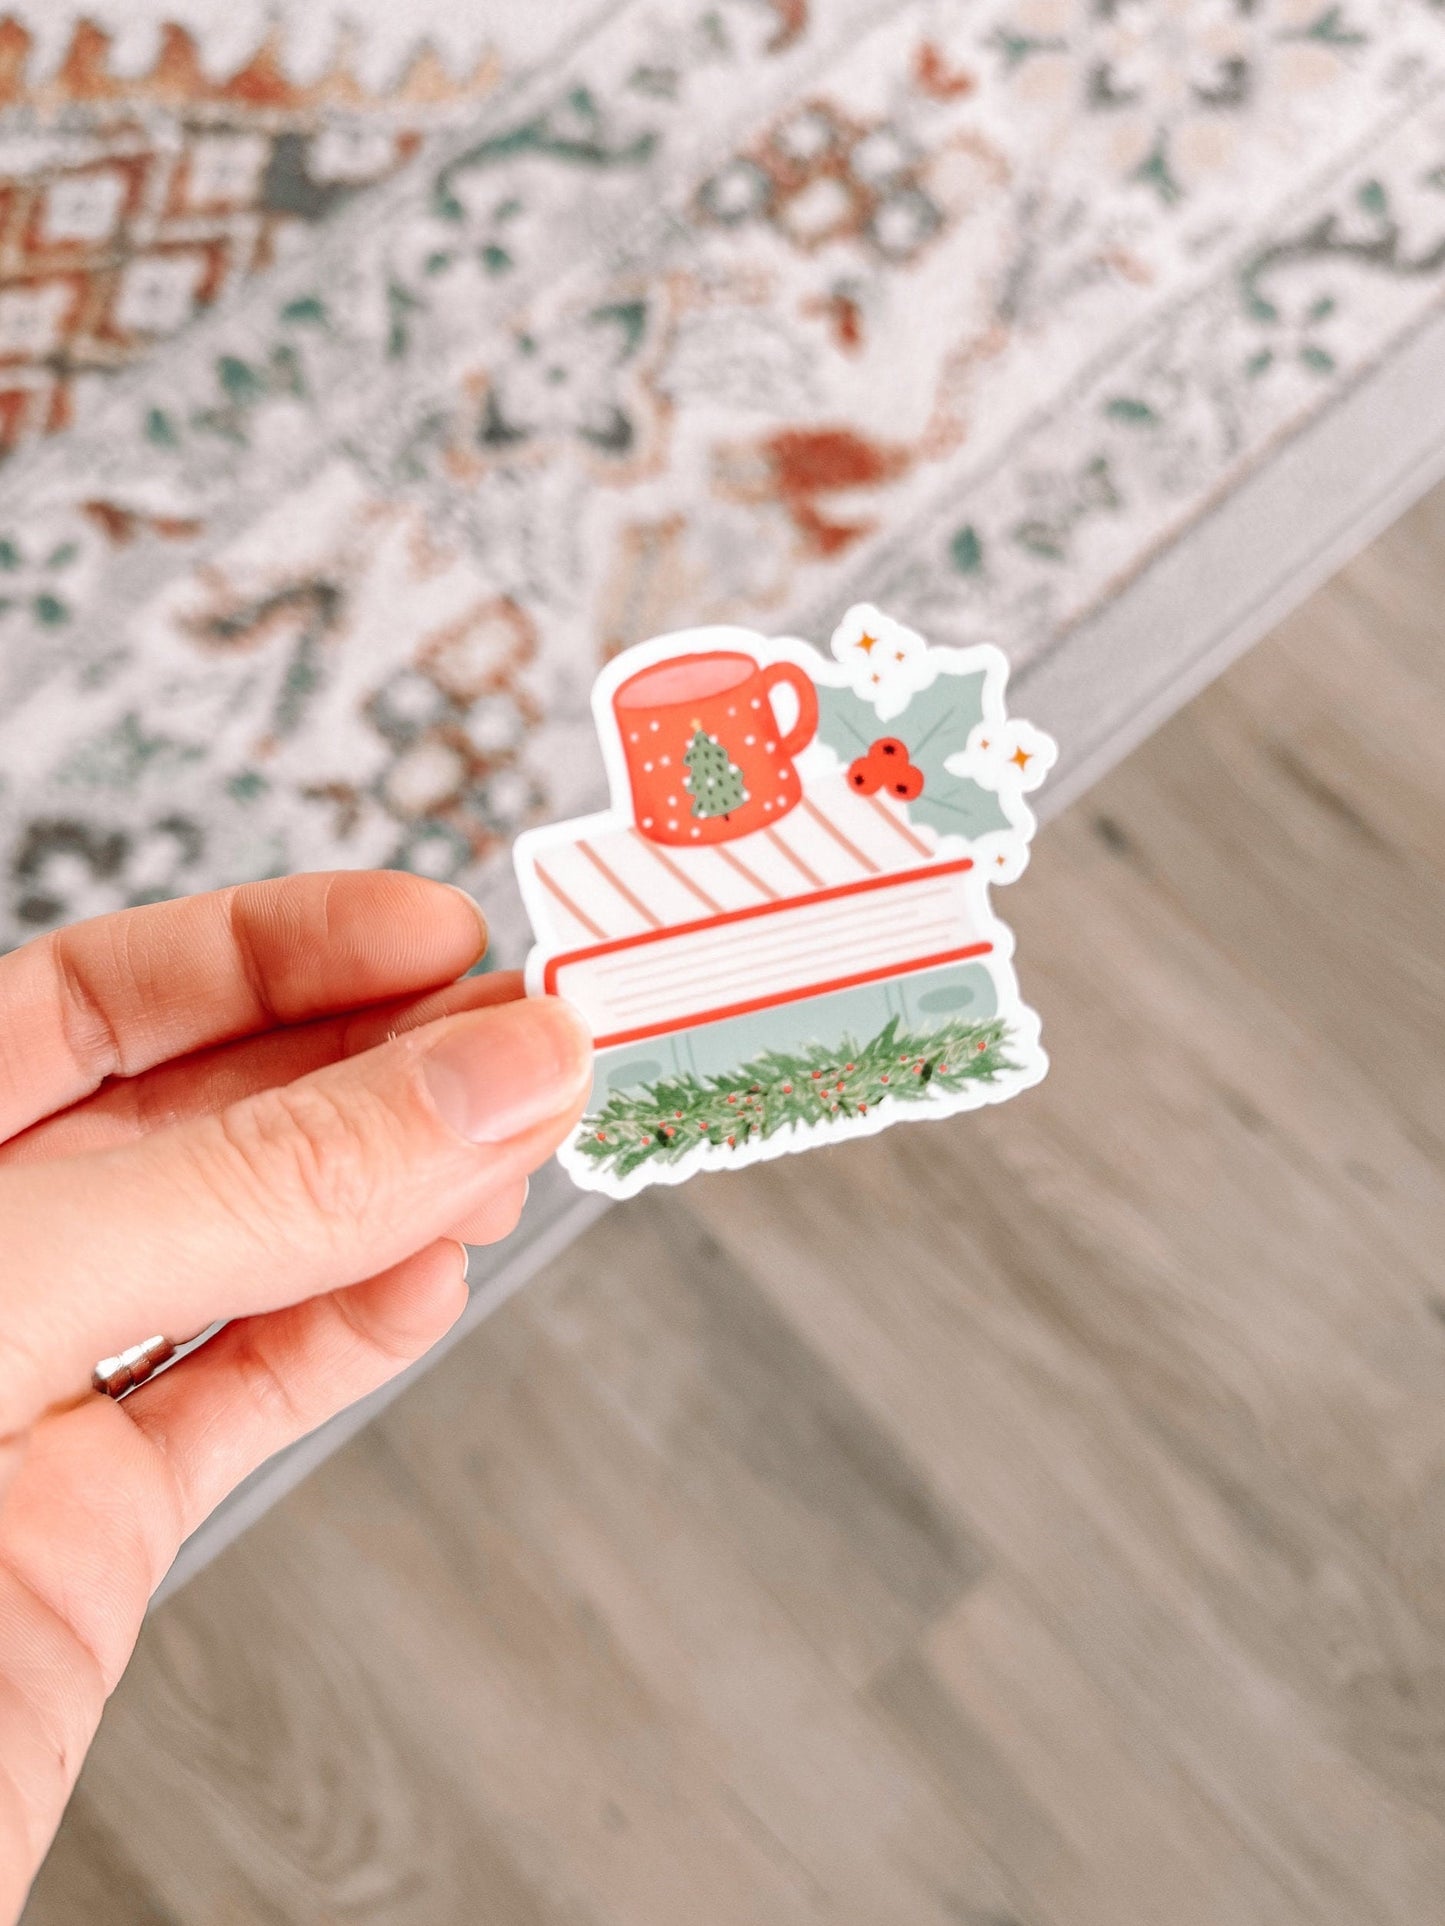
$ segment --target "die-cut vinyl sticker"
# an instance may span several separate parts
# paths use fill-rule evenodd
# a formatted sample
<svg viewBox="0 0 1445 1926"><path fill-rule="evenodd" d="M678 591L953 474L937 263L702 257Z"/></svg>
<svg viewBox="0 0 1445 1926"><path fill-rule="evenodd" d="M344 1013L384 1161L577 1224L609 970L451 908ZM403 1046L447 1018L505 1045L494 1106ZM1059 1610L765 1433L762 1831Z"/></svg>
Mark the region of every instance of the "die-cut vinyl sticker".
<svg viewBox="0 0 1445 1926"><path fill-rule="evenodd" d="M937 647L867 604L849 610L824 654L805 642L720 625L665 636L623 651L601 673L592 699L612 800L601 813L523 833L514 850L519 883L537 940L526 965L528 994L559 994L577 1005L592 1028L598 1057L586 1118L559 1158L578 1184L619 1198L667 1182L998 1102L1041 1080L1047 1068L1036 1014L1022 1001L1012 966L1013 936L992 910L989 887L1013 881L1024 868L1036 822L1025 800L1056 760L1054 741L1006 712L1007 659L994 646Z"/></svg>

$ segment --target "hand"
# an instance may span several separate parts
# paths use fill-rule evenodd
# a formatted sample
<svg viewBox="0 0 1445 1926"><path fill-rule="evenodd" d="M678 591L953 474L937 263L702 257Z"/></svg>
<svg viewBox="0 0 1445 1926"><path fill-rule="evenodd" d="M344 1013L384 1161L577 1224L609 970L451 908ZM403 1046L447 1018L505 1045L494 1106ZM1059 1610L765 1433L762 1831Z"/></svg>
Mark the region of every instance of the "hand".
<svg viewBox="0 0 1445 1926"><path fill-rule="evenodd" d="M481 916L462 893L402 875L345 873L261 884L82 923L0 959L0 1919L14 1917L48 1846L103 1708L131 1653L148 1599L189 1531L259 1462L401 1370L446 1332L465 1306L465 1255L454 1240L492 1242L515 1226L531 1171L576 1127L590 1080L590 1045L573 1012L554 1000L524 1000L515 975L456 980L486 947ZM236 1320L206 1346L117 1404L88 1390L94 1362L159 1333L182 1339L221 1317Z"/></svg>

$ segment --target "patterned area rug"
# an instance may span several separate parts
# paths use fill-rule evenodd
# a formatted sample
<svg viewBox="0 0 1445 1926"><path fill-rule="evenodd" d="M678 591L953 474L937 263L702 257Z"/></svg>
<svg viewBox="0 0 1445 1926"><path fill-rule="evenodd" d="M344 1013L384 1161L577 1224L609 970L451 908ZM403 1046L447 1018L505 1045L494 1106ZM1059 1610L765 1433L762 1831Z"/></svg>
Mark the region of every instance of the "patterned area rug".
<svg viewBox="0 0 1445 1926"><path fill-rule="evenodd" d="M0 365L0 929L9 943L70 918L237 878L323 865L402 864L476 888L496 915L499 958L514 960L525 936L501 857L520 826L589 807L602 791L586 692L607 653L665 628L722 620L822 639L847 603L867 597L947 643L994 640L1021 666L1054 646L1431 315L1445 296L1445 8L1424 0L641 0L550 8L528 45L398 46L366 62L366 16L339 53L289 52L285 24L216 55L200 3L135 14L155 39L125 62L92 21L33 42L21 17L0 25Z"/></svg>

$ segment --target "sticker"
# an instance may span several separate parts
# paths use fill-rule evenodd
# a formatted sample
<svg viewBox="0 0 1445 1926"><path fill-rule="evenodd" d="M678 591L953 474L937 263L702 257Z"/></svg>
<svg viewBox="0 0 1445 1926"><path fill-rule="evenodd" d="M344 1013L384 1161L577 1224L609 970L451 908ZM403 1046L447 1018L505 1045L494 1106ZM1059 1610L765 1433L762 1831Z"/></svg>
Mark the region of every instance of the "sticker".
<svg viewBox="0 0 1445 1926"><path fill-rule="evenodd" d="M527 993L565 996L591 1024L598 1057L587 1117L559 1158L579 1186L626 1198L641 1189L1001 1101L1039 1081L1047 1070L1036 1014L1022 1002L1012 966L1013 937L991 908L990 886L1011 882L1024 870L1036 821L1025 800L1057 758L1052 739L1006 712L1007 659L993 646L937 647L867 604L849 610L825 655L805 642L717 626L662 637L622 652L601 673L592 699L612 800L600 814L523 833L514 850L519 883L538 940L527 961Z"/></svg>

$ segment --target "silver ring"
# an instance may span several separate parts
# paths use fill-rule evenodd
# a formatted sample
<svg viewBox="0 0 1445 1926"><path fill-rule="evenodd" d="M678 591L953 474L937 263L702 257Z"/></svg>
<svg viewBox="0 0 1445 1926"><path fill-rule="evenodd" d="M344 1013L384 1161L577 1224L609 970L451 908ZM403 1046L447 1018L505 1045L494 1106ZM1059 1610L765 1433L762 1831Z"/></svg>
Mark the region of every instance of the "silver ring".
<svg viewBox="0 0 1445 1926"><path fill-rule="evenodd" d="M176 1345L165 1336L157 1336L141 1344L129 1348L117 1356L101 1360L92 1373L92 1383L95 1390L113 1399L119 1399L142 1383L175 1355Z"/></svg>

